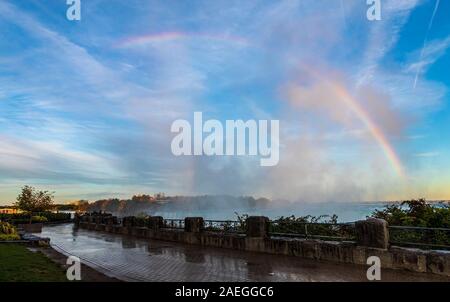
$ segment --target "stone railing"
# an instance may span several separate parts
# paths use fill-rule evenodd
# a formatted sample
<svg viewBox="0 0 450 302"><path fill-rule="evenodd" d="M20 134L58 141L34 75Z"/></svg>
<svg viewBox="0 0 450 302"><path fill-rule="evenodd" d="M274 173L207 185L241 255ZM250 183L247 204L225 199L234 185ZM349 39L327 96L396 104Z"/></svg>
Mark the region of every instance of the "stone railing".
<svg viewBox="0 0 450 302"><path fill-rule="evenodd" d="M291 238L280 236L270 236L269 229L270 220L266 217L258 216L247 217L245 233L212 232L205 229L205 223L203 217L188 217L184 219L184 227L171 228L161 216L153 216L146 219L144 227L135 217L125 217L121 219L107 214L75 216L75 224L81 228L118 234L129 235L144 238L200 245L207 247L214 247L275 254L295 256L319 260L365 265L370 256L380 257L382 268L405 269L416 272L431 273L450 276L450 255L449 251L423 250L390 246L388 225L385 220L371 218L355 222L356 239L352 241L331 241L303 238Z"/></svg>

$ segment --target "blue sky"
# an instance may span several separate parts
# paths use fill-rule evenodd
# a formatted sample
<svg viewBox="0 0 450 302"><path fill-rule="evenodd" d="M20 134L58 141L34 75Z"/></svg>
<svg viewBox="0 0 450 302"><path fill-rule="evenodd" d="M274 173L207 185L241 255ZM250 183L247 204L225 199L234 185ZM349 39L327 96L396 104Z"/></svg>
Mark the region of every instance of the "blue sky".
<svg viewBox="0 0 450 302"><path fill-rule="evenodd" d="M0 6L0 204L13 202L22 185L29 184L55 192L58 201L130 196L136 193L201 194L241 194L304 201L365 201L425 197L431 199L450 199L450 119L449 96L450 44L449 1L423 0L382 0L382 20L369 22L366 17L366 0L204 1L81 0L82 21L67 21L65 0L2 1ZM280 119L280 164L274 167L259 167L259 160L252 157L174 157L170 150L170 123L179 118L192 120L194 111L202 111L205 119ZM353 105L345 104L331 87L338 87L354 100ZM405 175L396 174L394 157L385 154L391 148ZM368 120L374 127L372 132L367 126Z"/></svg>

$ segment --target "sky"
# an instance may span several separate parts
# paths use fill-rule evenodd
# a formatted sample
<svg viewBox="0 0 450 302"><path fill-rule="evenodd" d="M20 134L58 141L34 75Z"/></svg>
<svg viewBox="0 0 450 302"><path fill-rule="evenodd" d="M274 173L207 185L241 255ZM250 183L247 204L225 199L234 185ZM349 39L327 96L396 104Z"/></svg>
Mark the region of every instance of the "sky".
<svg viewBox="0 0 450 302"><path fill-rule="evenodd" d="M24 184L52 191L59 202L83 199L94 200L111 197L126 198L135 194L163 192L172 195L232 194L305 202L366 201L397 200L411 198L450 199L450 50L450 1L422 0L381 0L381 21L369 21L366 16L368 6L365 0L212 0L127 0L81 0L81 21L68 21L66 0L0 0L0 204L12 204ZM261 167L255 156L173 156L170 147L173 136L169 128L176 119L193 120L194 111L202 111L204 119L280 120L280 162L274 167Z"/></svg>

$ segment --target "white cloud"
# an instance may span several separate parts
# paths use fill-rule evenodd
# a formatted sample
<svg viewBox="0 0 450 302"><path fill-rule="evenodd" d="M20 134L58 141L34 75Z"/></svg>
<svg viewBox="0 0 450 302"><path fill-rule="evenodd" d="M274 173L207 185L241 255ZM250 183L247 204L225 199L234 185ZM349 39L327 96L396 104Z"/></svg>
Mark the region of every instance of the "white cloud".
<svg viewBox="0 0 450 302"><path fill-rule="evenodd" d="M8 177L46 179L58 185L58 180L75 182L74 187L98 193L143 191L154 187L176 193L216 193L257 194L313 201L339 199L354 200L382 198L393 192L403 193L384 156L361 121L320 82L309 81L299 70L299 65L306 62L324 71L328 79L339 73L339 83L347 88L390 139L400 141L411 118L422 117L439 107L446 92L445 84L424 79L414 93L411 89L412 74L420 69L424 73L449 47L443 40L428 44L421 61L416 53L402 66L383 66L383 58L394 48L411 13L424 1L400 0L383 1L383 21L360 23L365 14L365 1L282 1L261 3L225 0L204 2L190 13L174 19L175 13L162 3L152 12L152 17L162 14L161 20L149 18L136 19L117 36L105 38L109 31L101 32L111 21L106 18L78 45L70 34L58 30L5 2L0 3L0 15L5 22L11 22L45 45L0 58L0 69L17 73L13 78L0 78L0 97L6 101L2 103L2 137L7 143L0 156L0 168ZM284 129L280 165L270 170L261 169L251 159L173 158L170 152L170 124L174 119L191 117L194 107L211 112L221 118L228 114L247 113L249 117L279 118ZM138 35L147 32L188 27L192 30L206 25L208 31L244 37L252 47L232 47L203 40L156 43L139 48L105 49L125 35ZM278 92L285 83L295 83L294 93L301 98L290 99L296 106L286 106ZM90 182L112 185L88 188ZM230 91L237 99L224 99L224 95ZM222 112L224 104L232 110ZM15 103L17 96L22 103Z"/></svg>
<svg viewBox="0 0 450 302"><path fill-rule="evenodd" d="M436 157L440 155L440 152L432 151L429 152L419 153L414 154L415 157Z"/></svg>
<svg viewBox="0 0 450 302"><path fill-rule="evenodd" d="M374 79L379 67L380 61L397 42L403 27L407 22L412 11L424 1L419 0L388 0L382 2L382 21L377 21L369 22L368 27L369 30L368 35L369 39L365 49L366 49L364 59L361 65L362 67L357 74L358 85L363 85L369 83Z"/></svg>
<svg viewBox="0 0 450 302"><path fill-rule="evenodd" d="M414 90L417 86L419 76L425 74L429 67L430 67L440 58L446 53L450 45L450 36L446 37L447 38L432 41L424 45L422 49L415 52L413 56L415 57L419 57L419 60L410 62L406 68L405 72L410 73L414 73L415 77L413 86Z"/></svg>

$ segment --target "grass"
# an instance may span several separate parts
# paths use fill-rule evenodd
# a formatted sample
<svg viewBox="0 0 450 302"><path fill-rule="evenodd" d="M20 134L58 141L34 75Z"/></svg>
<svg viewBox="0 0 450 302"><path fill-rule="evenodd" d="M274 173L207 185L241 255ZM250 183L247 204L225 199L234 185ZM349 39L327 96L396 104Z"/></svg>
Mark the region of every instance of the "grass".
<svg viewBox="0 0 450 302"><path fill-rule="evenodd" d="M8 241L19 240L20 238L21 237L17 234L0 234L0 241Z"/></svg>
<svg viewBox="0 0 450 302"><path fill-rule="evenodd" d="M40 252L31 252L24 246L16 244L0 244L0 282L62 282L67 281L65 271L60 266L53 262Z"/></svg>

